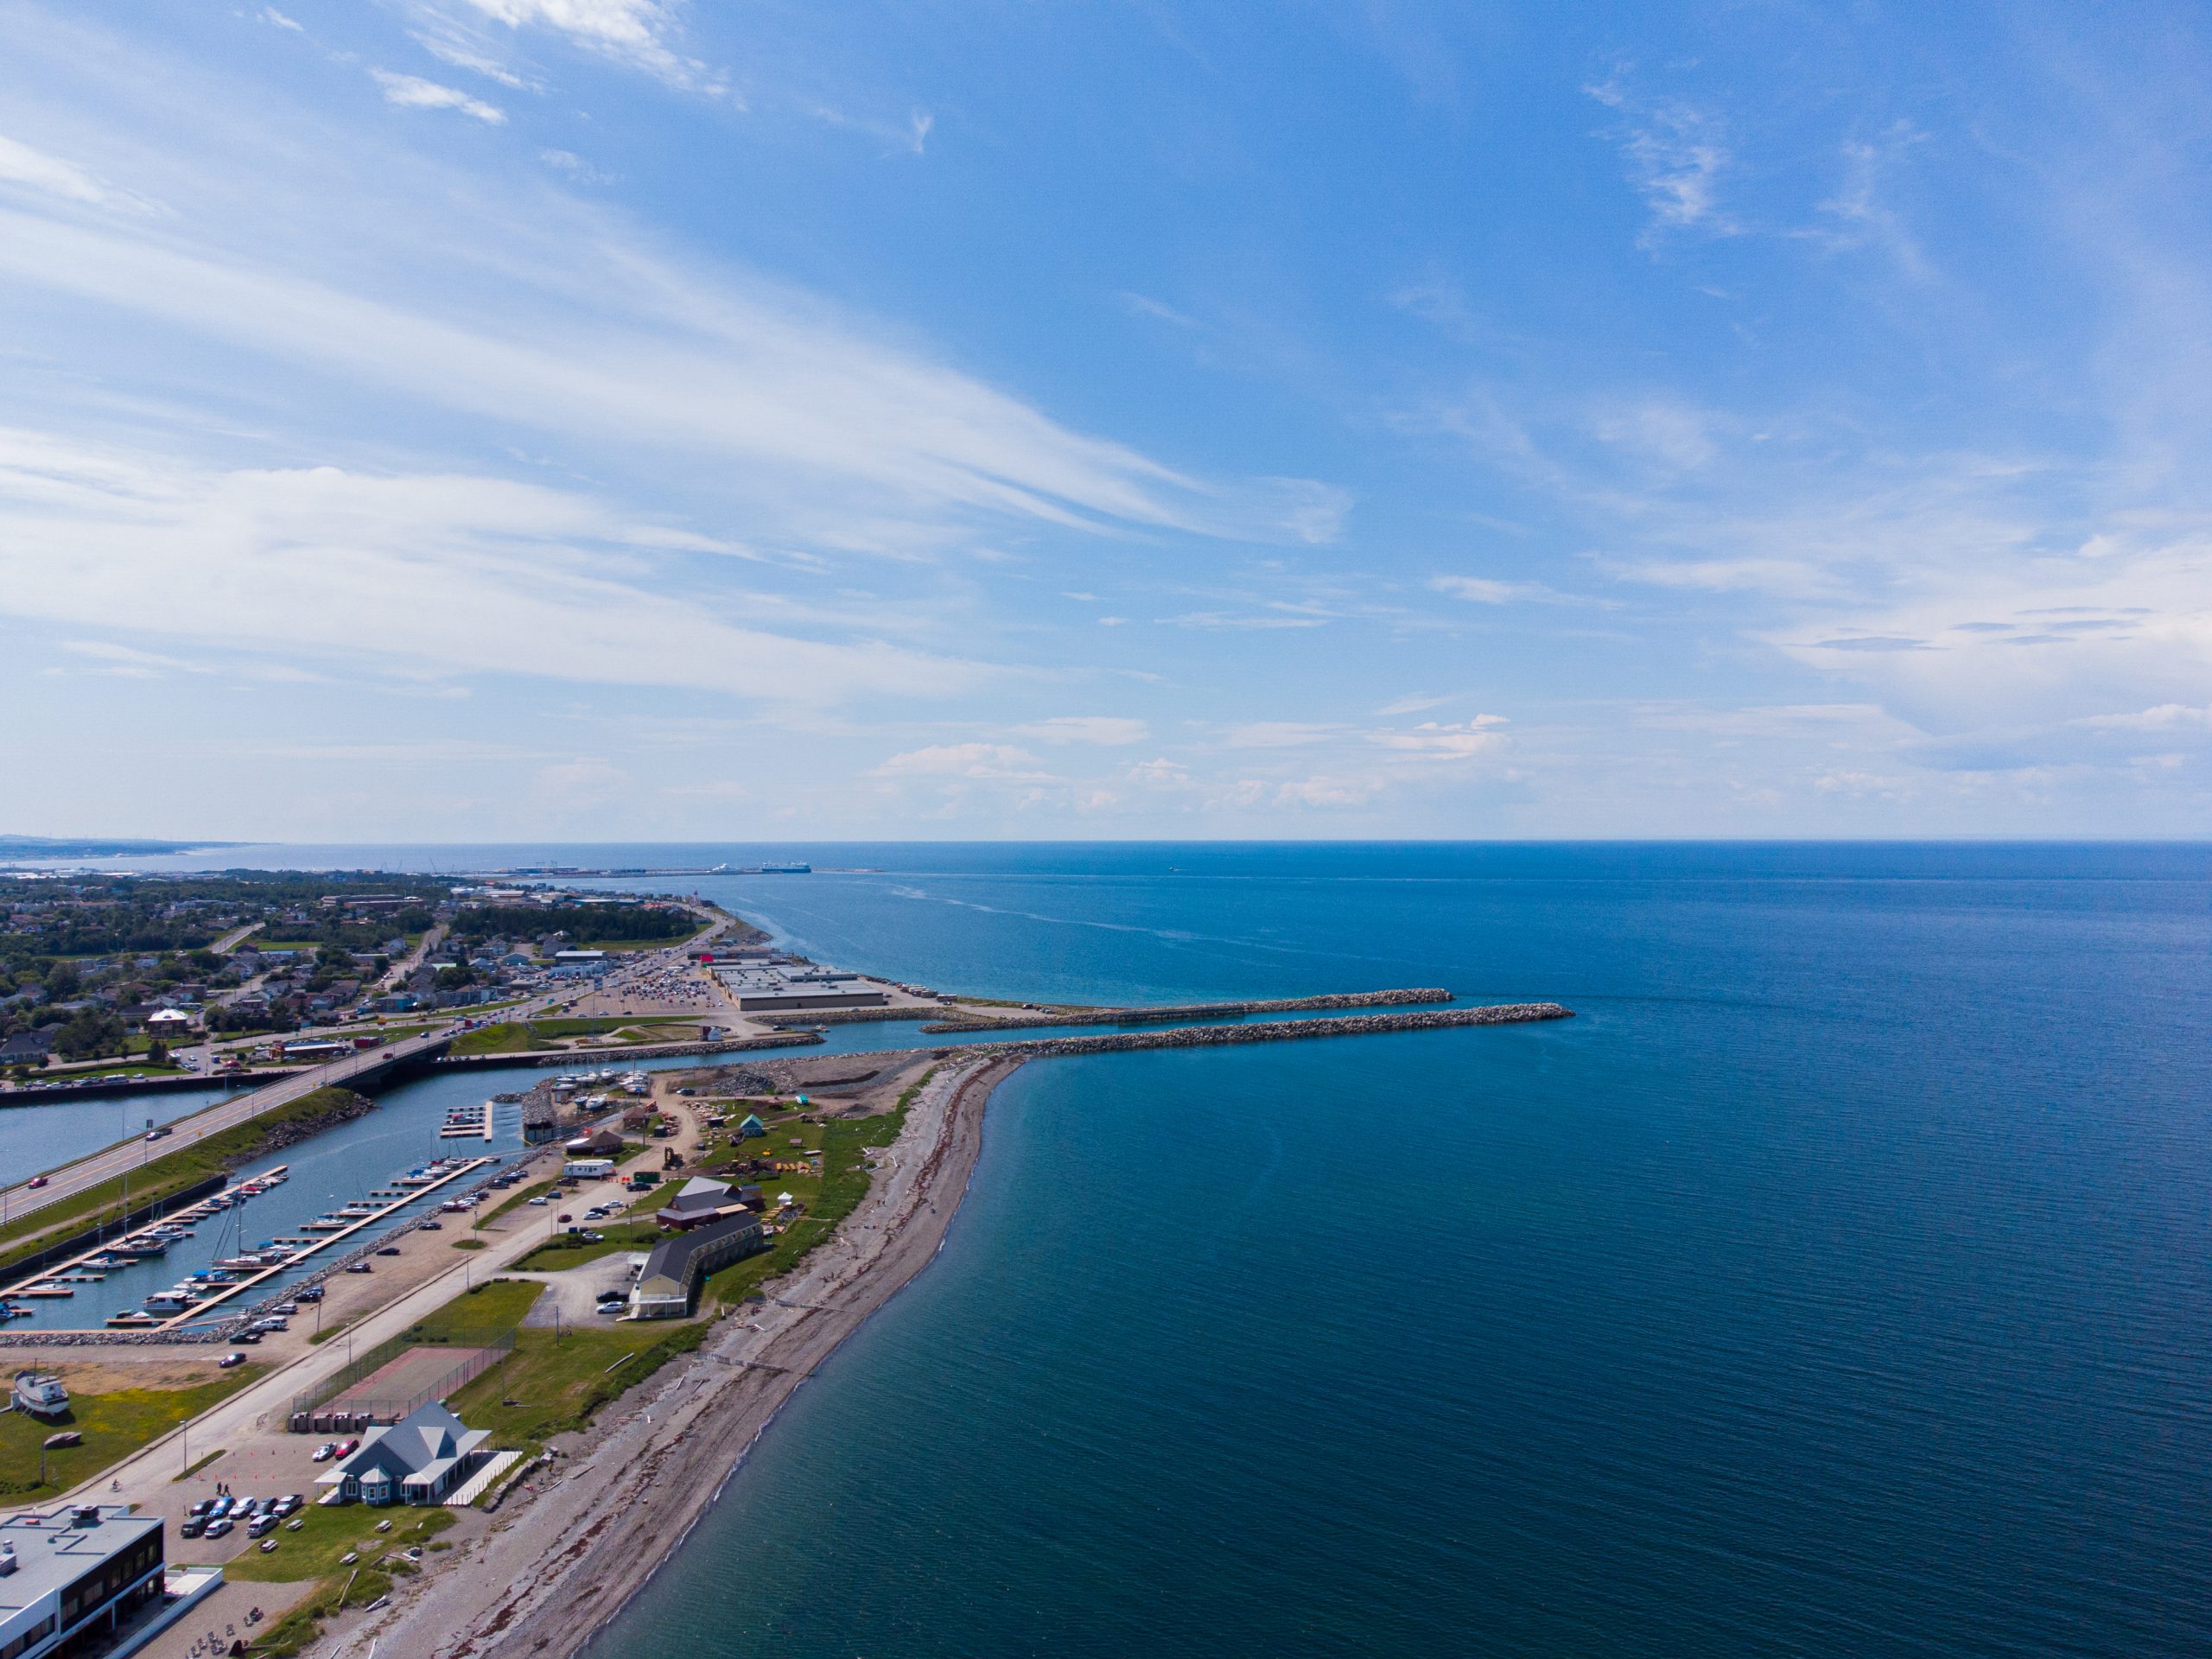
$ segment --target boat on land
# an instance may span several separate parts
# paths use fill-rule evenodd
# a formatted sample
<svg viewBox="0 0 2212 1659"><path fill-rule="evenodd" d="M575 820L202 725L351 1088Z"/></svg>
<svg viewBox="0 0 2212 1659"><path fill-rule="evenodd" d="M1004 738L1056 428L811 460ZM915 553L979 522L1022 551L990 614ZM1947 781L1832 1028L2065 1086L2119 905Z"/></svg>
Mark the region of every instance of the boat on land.
<svg viewBox="0 0 2212 1659"><path fill-rule="evenodd" d="M33 1416L51 1421L67 1414L71 1403L67 1391L57 1376L26 1370L16 1373L13 1380L12 1402L15 1408Z"/></svg>

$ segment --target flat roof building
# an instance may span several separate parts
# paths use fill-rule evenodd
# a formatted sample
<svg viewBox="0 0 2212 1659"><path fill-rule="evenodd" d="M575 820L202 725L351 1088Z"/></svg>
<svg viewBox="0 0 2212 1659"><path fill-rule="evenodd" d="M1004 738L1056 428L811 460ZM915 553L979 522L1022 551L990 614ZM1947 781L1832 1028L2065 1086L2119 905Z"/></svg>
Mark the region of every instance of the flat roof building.
<svg viewBox="0 0 2212 1659"><path fill-rule="evenodd" d="M164 1593L163 1523L158 1516L134 1516L129 1506L89 1504L22 1512L0 1518L0 1654L13 1659L42 1659L96 1632L111 1632L146 1602Z"/></svg>

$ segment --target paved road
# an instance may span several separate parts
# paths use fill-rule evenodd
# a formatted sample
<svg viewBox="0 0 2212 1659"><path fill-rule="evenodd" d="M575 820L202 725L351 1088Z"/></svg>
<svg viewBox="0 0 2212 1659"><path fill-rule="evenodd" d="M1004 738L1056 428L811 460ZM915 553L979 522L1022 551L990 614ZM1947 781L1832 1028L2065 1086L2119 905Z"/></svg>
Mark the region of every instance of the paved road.
<svg viewBox="0 0 2212 1659"><path fill-rule="evenodd" d="M391 1062L441 1049L452 1039L450 1031L442 1029L337 1059L217 1103L171 1126L173 1133L157 1142L124 1141L48 1173L48 1185L34 1192L22 1183L4 1188L5 1215L11 1221L141 1166L151 1158L170 1153L328 1085L341 1084Z"/></svg>
<svg viewBox="0 0 2212 1659"><path fill-rule="evenodd" d="M442 1306L472 1283L480 1283L550 1240L559 1229L550 1207L542 1224L525 1224L377 1312L365 1315L351 1327L351 1342L343 1335L324 1342L112 1468L102 1471L79 1490L105 1491L111 1481L121 1484L124 1502L157 1503L184 1465L187 1444L196 1457L221 1446L236 1446L249 1435L280 1425L294 1395L309 1391L349 1363L349 1354L365 1353ZM626 1201L631 1196L619 1175L563 1196L561 1205L575 1209L602 1202Z"/></svg>

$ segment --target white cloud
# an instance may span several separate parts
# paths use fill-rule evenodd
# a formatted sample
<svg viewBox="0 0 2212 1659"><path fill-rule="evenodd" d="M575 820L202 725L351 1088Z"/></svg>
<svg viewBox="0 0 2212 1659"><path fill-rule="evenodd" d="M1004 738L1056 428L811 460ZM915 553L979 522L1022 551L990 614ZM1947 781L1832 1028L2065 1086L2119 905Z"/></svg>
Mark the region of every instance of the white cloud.
<svg viewBox="0 0 2212 1659"><path fill-rule="evenodd" d="M487 124L504 124L507 118L504 111L456 89L416 76L372 69L369 72L380 86L388 102L404 108L456 110Z"/></svg>
<svg viewBox="0 0 2212 1659"><path fill-rule="evenodd" d="M96 207L146 212L153 205L128 192L118 190L77 165L13 139L0 135L0 183L22 186L56 198Z"/></svg>
<svg viewBox="0 0 2212 1659"><path fill-rule="evenodd" d="M560 149L548 148L537 151L539 161L582 183L600 184L612 182L614 177L598 169L574 152Z"/></svg>
<svg viewBox="0 0 2212 1659"><path fill-rule="evenodd" d="M439 272L435 300L372 299L261 259L0 209L0 275L98 301L126 314L243 346L283 363L573 442L602 465L610 447L664 466L674 456L720 464L716 480L788 513L777 532L790 541L905 553L919 537L930 551L948 544L977 513L1087 528L1104 521L1262 540L1306 540L1334 517L1337 492L1300 480L1193 480L1121 445L1067 431L1025 404L788 289L677 266L582 204L533 200L522 213L494 198L474 201L462 182L428 167L415 175L414 200L450 195L461 217L346 221L331 233L372 238L346 268L414 265Z"/></svg>
<svg viewBox="0 0 2212 1659"><path fill-rule="evenodd" d="M1233 727L1224 740L1230 748L1268 749L1309 747L1330 740L1340 728L1324 725L1283 721L1259 721Z"/></svg>
<svg viewBox="0 0 2212 1659"><path fill-rule="evenodd" d="M1428 584L1432 590L1466 601L1496 606L1521 601L1558 602L1567 597L1541 583L1508 581L1466 575L1442 575L1432 579Z"/></svg>
<svg viewBox="0 0 2212 1659"><path fill-rule="evenodd" d="M1146 722L1134 718L1103 716L1060 716L1015 728L1017 734L1039 741L1057 744L1075 744L1114 747L1143 742L1149 734Z"/></svg>
<svg viewBox="0 0 2212 1659"><path fill-rule="evenodd" d="M1046 782L1058 781L1052 773L1042 769L1038 758L1016 747L982 742L973 742L954 745L932 746L893 756L874 769L874 775L893 778L905 777Z"/></svg>
<svg viewBox="0 0 2212 1659"><path fill-rule="evenodd" d="M935 696L975 687L987 670L865 639L837 644L784 636L665 592L646 553L632 552L621 518L590 498L489 478L459 475L372 476L331 468L217 471L0 429L0 613L251 649L282 639L303 657L369 655L444 675L494 672L615 684L683 687L779 702L828 703L858 696Z"/></svg>
<svg viewBox="0 0 2212 1659"><path fill-rule="evenodd" d="M2212 728L2212 706L2198 707L2171 702L2133 713L2082 717L2069 723L2087 728L2126 731L2169 731L2194 728Z"/></svg>
<svg viewBox="0 0 2212 1659"><path fill-rule="evenodd" d="M1215 611L1189 613L1160 620L1166 626L1216 631L1260 631L1300 629L1323 626L1326 619L1280 614L1238 613Z"/></svg>
<svg viewBox="0 0 2212 1659"><path fill-rule="evenodd" d="M721 79L697 60L680 54L670 43L678 32L676 5L659 0L458 0L493 21L515 30L534 26L553 29L583 48L640 67L677 86L719 91Z"/></svg>
<svg viewBox="0 0 2212 1659"><path fill-rule="evenodd" d="M1648 397L1602 409L1593 418L1592 429L1602 441L1679 470L1690 471L1708 465L1718 451L1711 434L1712 418L1703 411L1669 397Z"/></svg>
<svg viewBox="0 0 2212 1659"><path fill-rule="evenodd" d="M1507 723L1503 716L1480 714L1467 722L1446 724L1428 721L1409 730L1372 733L1368 741L1379 747L1421 758L1450 761L1468 759L1501 747L1507 740L1493 728Z"/></svg>
<svg viewBox="0 0 2212 1659"><path fill-rule="evenodd" d="M1377 715L1386 717L1401 715L1424 711L1441 705L1451 699L1442 696L1415 696L1400 698L1376 710Z"/></svg>
<svg viewBox="0 0 2212 1659"><path fill-rule="evenodd" d="M272 6L265 7L259 15L262 20L274 26L294 32L304 32L302 26L297 22Z"/></svg>
<svg viewBox="0 0 2212 1659"><path fill-rule="evenodd" d="M1622 115L1613 135L1630 168L1630 178L1650 210L1650 224L1638 241L1651 247L1663 232L1698 230L1712 234L1732 235L1739 228L1719 204L1717 185L1732 160L1726 138L1726 129L1719 118L1680 100L1648 105L1628 92L1618 79L1584 88L1589 96Z"/></svg>

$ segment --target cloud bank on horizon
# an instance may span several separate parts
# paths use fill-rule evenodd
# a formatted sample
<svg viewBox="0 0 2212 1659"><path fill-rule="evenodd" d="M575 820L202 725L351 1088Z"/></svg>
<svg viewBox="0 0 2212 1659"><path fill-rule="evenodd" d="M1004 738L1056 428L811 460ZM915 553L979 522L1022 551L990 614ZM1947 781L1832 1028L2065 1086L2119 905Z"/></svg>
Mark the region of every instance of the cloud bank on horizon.
<svg viewBox="0 0 2212 1659"><path fill-rule="evenodd" d="M2212 786L2212 227L2206 223L2212 24L2183 7L1862 8L1844 22L1712 6L1097 9L708 7L679 0L316 0L223 11L1 1L0 633L17 831L417 839L752 836L2202 835Z"/></svg>

